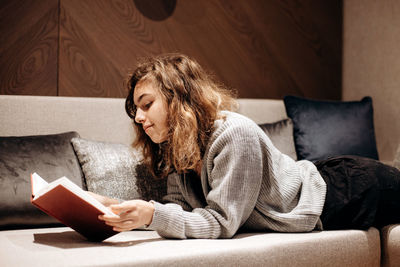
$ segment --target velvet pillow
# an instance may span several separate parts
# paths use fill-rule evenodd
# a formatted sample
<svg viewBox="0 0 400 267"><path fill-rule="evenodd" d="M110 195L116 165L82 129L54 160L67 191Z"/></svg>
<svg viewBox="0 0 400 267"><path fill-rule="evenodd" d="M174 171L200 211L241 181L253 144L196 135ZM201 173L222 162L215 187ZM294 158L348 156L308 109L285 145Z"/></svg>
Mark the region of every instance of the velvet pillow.
<svg viewBox="0 0 400 267"><path fill-rule="evenodd" d="M297 157L295 149L293 134L293 124L290 118L272 123L267 123L259 125L268 136L271 140L275 147L283 153L291 157L292 159L297 160Z"/></svg>
<svg viewBox="0 0 400 267"><path fill-rule="evenodd" d="M78 138L73 138L72 143L82 168L85 178L88 190L95 193L113 198L124 200L137 199L161 201L162 197L166 194L166 179L157 179L153 177L145 166L141 163L142 157L140 152L126 145L113 143L94 141Z"/></svg>
<svg viewBox="0 0 400 267"><path fill-rule="evenodd" d="M351 101L347 102L337 101L320 101L291 96L285 96L284 101L288 117L292 119L294 127L294 139L298 160L307 159L312 161L324 159L332 156L343 155L356 155L374 159L378 159L374 129L373 118L373 109L371 97L365 97L360 101Z"/></svg>
<svg viewBox="0 0 400 267"><path fill-rule="evenodd" d="M75 132L69 132L60 134L32 136L8 137L0 137L0 229L12 229L38 227L45 227L53 225L61 225L58 221L41 211L30 203L31 191L30 174L36 172L48 182L52 181L63 176L66 176L83 188L83 175L79 164L70 141L74 137L80 136Z"/></svg>

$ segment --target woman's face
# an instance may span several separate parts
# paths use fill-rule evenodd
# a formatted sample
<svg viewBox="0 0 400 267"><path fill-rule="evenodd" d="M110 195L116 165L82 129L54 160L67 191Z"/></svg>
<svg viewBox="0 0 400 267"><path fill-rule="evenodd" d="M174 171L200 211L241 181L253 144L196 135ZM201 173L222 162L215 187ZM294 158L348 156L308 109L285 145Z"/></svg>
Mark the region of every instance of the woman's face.
<svg viewBox="0 0 400 267"><path fill-rule="evenodd" d="M151 139L155 143L161 143L167 140L168 128L167 121L168 107L166 102L159 91L157 87L150 81L139 81L135 87L133 96L136 109L135 121L139 124L141 124L145 132Z"/></svg>

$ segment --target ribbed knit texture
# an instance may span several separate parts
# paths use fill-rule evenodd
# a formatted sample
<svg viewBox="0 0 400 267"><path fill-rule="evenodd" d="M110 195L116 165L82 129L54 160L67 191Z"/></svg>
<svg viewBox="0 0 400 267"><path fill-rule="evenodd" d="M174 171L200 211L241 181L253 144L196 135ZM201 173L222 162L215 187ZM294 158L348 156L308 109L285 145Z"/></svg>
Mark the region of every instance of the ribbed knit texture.
<svg viewBox="0 0 400 267"><path fill-rule="evenodd" d="M253 121L239 114L224 111L225 119L217 120L214 125L214 129L204 156L201 174L201 190L193 190L195 176L171 174L168 178L168 193L164 200L169 204L155 203L155 211L152 222L149 228L156 230L162 236L172 238L231 238L240 227L253 230L262 231L272 230L282 232L307 232L316 228L324 204L327 186L313 163L305 160L296 162L276 149L270 140L260 128Z"/></svg>

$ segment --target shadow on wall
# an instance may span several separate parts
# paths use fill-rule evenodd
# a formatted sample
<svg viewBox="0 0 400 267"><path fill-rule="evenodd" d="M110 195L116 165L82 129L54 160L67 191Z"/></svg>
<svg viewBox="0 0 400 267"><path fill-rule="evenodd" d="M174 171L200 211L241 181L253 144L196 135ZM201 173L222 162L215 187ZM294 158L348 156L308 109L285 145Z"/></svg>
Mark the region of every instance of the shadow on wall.
<svg viewBox="0 0 400 267"><path fill-rule="evenodd" d="M152 1L146 0L134 0L133 2L142 15L152 20L157 21L162 21L166 19L172 15L175 9L176 5L176 0L150 0Z"/></svg>

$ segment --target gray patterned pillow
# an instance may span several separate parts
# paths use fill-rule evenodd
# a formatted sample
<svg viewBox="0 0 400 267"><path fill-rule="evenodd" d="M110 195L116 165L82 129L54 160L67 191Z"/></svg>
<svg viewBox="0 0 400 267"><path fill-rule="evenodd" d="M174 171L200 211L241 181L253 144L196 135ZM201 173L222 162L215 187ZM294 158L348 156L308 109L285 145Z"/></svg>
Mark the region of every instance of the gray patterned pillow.
<svg viewBox="0 0 400 267"><path fill-rule="evenodd" d="M276 148L283 153L291 157L292 159L297 160L297 158L294 141L293 130L293 124L291 119L287 118L273 123L267 123L259 125L263 130L269 137Z"/></svg>
<svg viewBox="0 0 400 267"><path fill-rule="evenodd" d="M81 138L73 138L72 143L75 151L77 155L85 177L88 190L92 192L114 198L126 200L135 199L139 199L161 201L162 197L166 194L166 179L157 179L153 177L145 166L141 164L142 154L129 146L122 144L86 140Z"/></svg>

